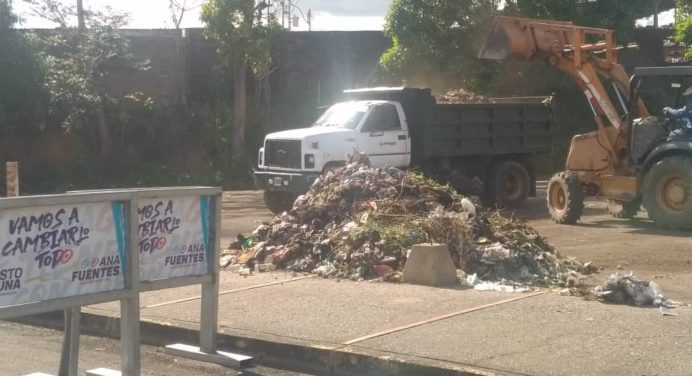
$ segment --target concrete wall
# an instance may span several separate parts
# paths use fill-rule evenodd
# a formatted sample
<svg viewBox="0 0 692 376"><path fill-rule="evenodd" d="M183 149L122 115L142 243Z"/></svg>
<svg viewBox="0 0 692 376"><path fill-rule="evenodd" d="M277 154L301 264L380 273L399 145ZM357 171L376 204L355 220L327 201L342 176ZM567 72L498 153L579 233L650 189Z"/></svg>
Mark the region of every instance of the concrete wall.
<svg viewBox="0 0 692 376"><path fill-rule="evenodd" d="M271 77L272 88L308 96L316 102L330 99L335 90L368 84L377 74L379 56L390 46L390 42L381 32L371 31L351 32L295 32L287 33L275 51L275 65ZM150 61L150 70L117 78L112 84L114 93L140 91L166 103L175 102L182 80L190 99L202 102L210 98L210 90L228 90L219 87L219 80L229 79L228 74L216 54L216 47L204 38L203 29L186 29L179 50L176 44L176 30L122 30L130 38L133 52L138 59Z"/></svg>

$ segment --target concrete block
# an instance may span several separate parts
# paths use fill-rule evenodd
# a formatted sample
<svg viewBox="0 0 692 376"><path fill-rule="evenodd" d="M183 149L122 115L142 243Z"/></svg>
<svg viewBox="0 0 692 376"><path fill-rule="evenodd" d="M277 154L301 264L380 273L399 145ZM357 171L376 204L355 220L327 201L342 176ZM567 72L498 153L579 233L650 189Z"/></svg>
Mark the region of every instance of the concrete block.
<svg viewBox="0 0 692 376"><path fill-rule="evenodd" d="M458 283L456 268L449 254L448 247L443 244L420 244L413 246L403 270L403 281L407 283L431 286L444 286Z"/></svg>
<svg viewBox="0 0 692 376"><path fill-rule="evenodd" d="M120 376L122 375L121 371L105 368L96 368L98 369L87 370L86 375L89 376Z"/></svg>
<svg viewBox="0 0 692 376"><path fill-rule="evenodd" d="M250 366L254 358L248 356L221 351L212 354L203 352L200 347L182 344L173 344L165 347L164 350L167 354L199 361L217 364L236 369L241 369Z"/></svg>

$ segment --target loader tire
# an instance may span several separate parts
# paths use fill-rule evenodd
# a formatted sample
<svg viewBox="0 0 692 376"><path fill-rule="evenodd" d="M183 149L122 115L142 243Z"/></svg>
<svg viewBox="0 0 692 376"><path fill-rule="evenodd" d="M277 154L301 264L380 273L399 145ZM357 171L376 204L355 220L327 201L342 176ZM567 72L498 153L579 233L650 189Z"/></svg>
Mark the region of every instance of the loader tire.
<svg viewBox="0 0 692 376"><path fill-rule="evenodd" d="M581 182L575 176L569 175L564 172L556 173L549 181L547 189L547 204L550 215L554 222L561 224L575 224L580 218L582 214L584 206L584 195Z"/></svg>
<svg viewBox="0 0 692 376"><path fill-rule="evenodd" d="M284 212L292 209L294 201L297 197L296 193L291 192L275 191L264 191L264 199L265 205L273 214L278 215Z"/></svg>
<svg viewBox="0 0 692 376"><path fill-rule="evenodd" d="M525 167L520 163L512 161L503 161L493 165L488 181L487 190L487 200L490 205L494 205L500 208L515 208L523 204L526 200L530 192L530 186L531 182L529 174Z"/></svg>
<svg viewBox="0 0 692 376"><path fill-rule="evenodd" d="M607 200L607 206L608 212L612 217L616 218L633 219L639 211L641 206L641 201L640 197L635 199L627 202L615 200Z"/></svg>
<svg viewBox="0 0 692 376"><path fill-rule="evenodd" d="M676 155L667 157L654 164L645 177L643 186L644 204L650 218L659 226L672 229L692 229L692 156L686 155Z"/></svg>

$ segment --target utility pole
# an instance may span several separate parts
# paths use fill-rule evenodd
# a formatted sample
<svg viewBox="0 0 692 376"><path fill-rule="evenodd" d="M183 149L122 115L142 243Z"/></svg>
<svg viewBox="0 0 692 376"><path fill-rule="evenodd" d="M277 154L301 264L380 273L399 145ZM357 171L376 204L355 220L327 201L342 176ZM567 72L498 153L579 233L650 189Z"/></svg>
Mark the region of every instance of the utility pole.
<svg viewBox="0 0 692 376"><path fill-rule="evenodd" d="M78 26L78 30L83 31L85 30L85 18L84 13L83 0L77 0L77 8Z"/></svg>

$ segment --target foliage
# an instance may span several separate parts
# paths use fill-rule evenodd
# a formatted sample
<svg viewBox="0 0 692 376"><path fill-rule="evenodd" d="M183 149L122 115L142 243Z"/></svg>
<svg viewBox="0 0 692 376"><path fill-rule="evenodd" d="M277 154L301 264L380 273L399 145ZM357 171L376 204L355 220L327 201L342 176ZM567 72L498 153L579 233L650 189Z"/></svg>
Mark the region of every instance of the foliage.
<svg viewBox="0 0 692 376"><path fill-rule="evenodd" d="M692 59L692 0L677 0L676 5L675 34L675 39L677 42L681 42L688 46L684 56L688 60Z"/></svg>
<svg viewBox="0 0 692 376"><path fill-rule="evenodd" d="M218 52L232 67L239 63L248 65L256 75L266 74L272 65L271 46L279 35L280 26L274 19L267 22L261 22L258 15L261 8L255 5L255 0L208 0L202 5L200 18L206 24L205 31L207 37L216 43Z"/></svg>
<svg viewBox="0 0 692 376"><path fill-rule="evenodd" d="M437 80L441 82L464 82L484 75L486 65L476 63L476 57L479 45L493 15L497 14L498 0L394 0L390 6L385 23L385 34L392 39L393 46L381 56L381 64L389 74L396 78L415 82Z"/></svg>
<svg viewBox="0 0 692 376"><path fill-rule="evenodd" d="M37 43L35 38L13 29L18 19L12 11L9 0L0 0L0 52L0 112L0 130L24 128L26 130L33 128L41 123L40 115L43 96L41 85L43 80L44 68L39 55Z"/></svg>
<svg viewBox="0 0 692 376"><path fill-rule="evenodd" d="M127 23L126 14L91 12L86 13L87 30L81 31L67 27L67 21L71 15L75 16L75 9L52 0L36 0L35 11L48 19L61 25L54 34L43 39L47 72L45 86L50 98L49 114L52 120L62 125L65 129L84 128L95 122L96 111L107 106L115 106L125 98L108 91L108 83L115 75L145 69L148 63L136 60L130 51L129 39L116 31Z"/></svg>
<svg viewBox="0 0 692 376"><path fill-rule="evenodd" d="M256 5L256 0L208 0L202 5L201 19L206 25L205 30L206 36L218 45L217 51L223 59L225 64L233 69L233 116L230 140L231 144L232 162L231 166L249 165L247 156L245 152L246 144L247 112L248 108L247 93L247 74L249 68L259 80L266 80L271 71L272 60L271 47L279 35L281 29L276 20L270 17L266 20L261 15L267 3L261 1ZM257 109L262 112L267 109Z"/></svg>
<svg viewBox="0 0 692 376"><path fill-rule="evenodd" d="M507 0L505 10L506 14L535 18L567 21L571 21L578 25L612 29L616 30L616 37L621 41L629 41L637 19L651 15L653 11L653 5L651 0L545 0Z"/></svg>
<svg viewBox="0 0 692 376"><path fill-rule="evenodd" d="M12 10L9 0L0 0L0 30L6 31L10 29L15 25L18 20L18 18Z"/></svg>

